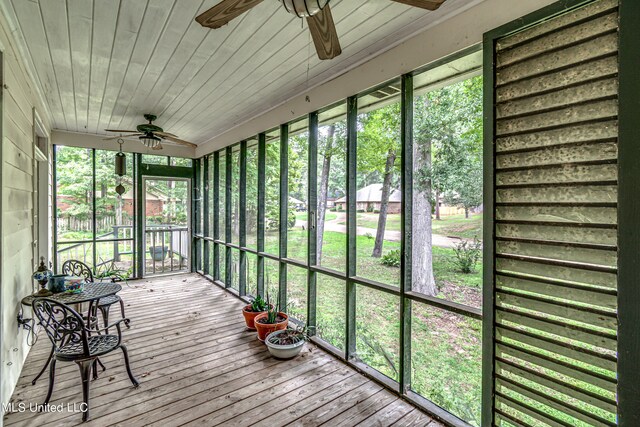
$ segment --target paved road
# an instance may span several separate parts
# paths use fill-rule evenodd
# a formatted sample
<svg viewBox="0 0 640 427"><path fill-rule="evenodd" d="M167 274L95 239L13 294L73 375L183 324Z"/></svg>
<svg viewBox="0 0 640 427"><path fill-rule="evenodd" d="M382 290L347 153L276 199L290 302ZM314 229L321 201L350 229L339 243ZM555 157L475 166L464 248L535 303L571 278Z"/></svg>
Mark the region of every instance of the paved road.
<svg viewBox="0 0 640 427"><path fill-rule="evenodd" d="M337 213L337 217L334 219L329 221L325 221L325 231L329 231L346 233L346 226L344 223L346 220L346 213ZM432 246L448 248L454 247L458 243L460 242L460 239L437 234L432 234ZM399 242L401 241L401 232L396 230L385 230L385 240ZM370 234L372 237L376 235L377 230L373 228L357 227L357 235L365 235ZM307 223L305 222L296 223L296 227L301 227Z"/></svg>

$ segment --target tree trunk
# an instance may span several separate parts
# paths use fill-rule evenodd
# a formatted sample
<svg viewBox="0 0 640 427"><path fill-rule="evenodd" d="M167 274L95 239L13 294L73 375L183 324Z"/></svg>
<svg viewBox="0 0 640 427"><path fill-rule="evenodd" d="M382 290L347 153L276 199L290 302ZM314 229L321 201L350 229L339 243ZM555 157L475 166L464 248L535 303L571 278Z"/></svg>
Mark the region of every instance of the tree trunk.
<svg viewBox="0 0 640 427"><path fill-rule="evenodd" d="M435 214L436 220L441 220L440 211L440 205L439 201L440 197L440 194L438 190L436 190L435 193Z"/></svg>
<svg viewBox="0 0 640 427"><path fill-rule="evenodd" d="M413 244L412 251L412 290L430 296L435 296L437 292L433 273L432 258L432 222L430 197L432 189L431 179L414 186L412 217L412 240ZM431 155L430 146L422 147L416 142L413 149L415 171L431 167ZM436 192L436 201L437 205L439 196Z"/></svg>
<svg viewBox="0 0 640 427"><path fill-rule="evenodd" d="M465 219L469 219L469 208L467 207L463 208L465 209Z"/></svg>
<svg viewBox="0 0 640 427"><path fill-rule="evenodd" d="M115 225L123 225L123 200L121 196L118 196L116 200L115 222L114 226Z"/></svg>
<svg viewBox="0 0 640 427"><path fill-rule="evenodd" d="M316 262L320 266L322 257L323 239L324 225L326 210L328 191L328 185L332 152L332 148L335 131L335 125L330 125L328 132L327 141L323 158L322 170L320 180L320 186L317 198L318 207L317 212L317 258Z"/></svg>
<svg viewBox="0 0 640 427"><path fill-rule="evenodd" d="M379 258L382 256L382 251L388 211L388 206L390 194L394 163L395 163L396 155L393 150L389 150L386 161L384 178L383 183L381 198L380 210L374 248L372 253L372 257Z"/></svg>

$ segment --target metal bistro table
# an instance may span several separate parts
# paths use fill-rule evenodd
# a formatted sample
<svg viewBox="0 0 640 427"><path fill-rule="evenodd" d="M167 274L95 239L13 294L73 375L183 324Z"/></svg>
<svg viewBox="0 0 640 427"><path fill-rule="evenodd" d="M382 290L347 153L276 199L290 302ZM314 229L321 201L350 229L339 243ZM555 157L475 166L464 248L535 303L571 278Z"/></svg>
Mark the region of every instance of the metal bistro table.
<svg viewBox="0 0 640 427"><path fill-rule="evenodd" d="M108 282L94 282L84 284L84 288L82 292L76 293L63 292L54 294L50 296L45 297L65 304L79 304L87 302L89 303L86 319L89 330L92 325L92 319L97 317L97 307L100 299L114 295L123 289L119 284ZM46 369L53 357L55 348L53 345L50 354L45 364L42 369L32 381L33 386ZM33 295L30 295L22 299L21 303L26 306L31 306L34 299L39 298ZM98 377L95 369L94 371L94 378ZM104 370L104 365L99 362L103 368Z"/></svg>

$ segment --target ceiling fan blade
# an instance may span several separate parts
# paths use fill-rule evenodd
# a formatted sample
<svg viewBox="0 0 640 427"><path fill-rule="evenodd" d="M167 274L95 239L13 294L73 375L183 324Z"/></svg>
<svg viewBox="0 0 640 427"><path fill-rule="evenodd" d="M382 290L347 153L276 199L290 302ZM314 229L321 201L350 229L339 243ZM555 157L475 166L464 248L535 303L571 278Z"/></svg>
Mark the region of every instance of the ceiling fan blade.
<svg viewBox="0 0 640 427"><path fill-rule="evenodd" d="M391 0L393 1L411 6L417 7L433 11L439 8L446 0Z"/></svg>
<svg viewBox="0 0 640 427"><path fill-rule="evenodd" d="M196 17L196 21L205 27L212 28L219 28L225 25L230 21L262 2L262 0L223 0L215 6Z"/></svg>
<svg viewBox="0 0 640 427"><path fill-rule="evenodd" d="M133 134L121 136L115 136L111 137L103 138L103 140L113 140L122 138L123 139L128 139L130 138L145 135L141 133L135 133L137 134Z"/></svg>
<svg viewBox="0 0 640 427"><path fill-rule="evenodd" d="M187 146L195 148L197 145L190 142L186 141L176 138L169 136L164 136L163 139L175 143L175 144Z"/></svg>
<svg viewBox="0 0 640 427"><path fill-rule="evenodd" d="M316 49L319 59L323 60L335 58L342 53L340 44L329 4L327 4L321 11L311 17L307 17L307 21Z"/></svg>
<svg viewBox="0 0 640 427"><path fill-rule="evenodd" d="M164 132L155 132L153 133L162 137L167 136L168 136L172 137L177 138L177 135L170 133L166 132L162 131Z"/></svg>
<svg viewBox="0 0 640 427"><path fill-rule="evenodd" d="M307 21L319 59L324 60L335 58L342 53L335 26L329 5L327 4L322 10L315 15L307 18Z"/></svg>
<svg viewBox="0 0 640 427"><path fill-rule="evenodd" d="M129 133L139 133L139 131L135 130L121 130L105 129L105 131L112 132Z"/></svg>

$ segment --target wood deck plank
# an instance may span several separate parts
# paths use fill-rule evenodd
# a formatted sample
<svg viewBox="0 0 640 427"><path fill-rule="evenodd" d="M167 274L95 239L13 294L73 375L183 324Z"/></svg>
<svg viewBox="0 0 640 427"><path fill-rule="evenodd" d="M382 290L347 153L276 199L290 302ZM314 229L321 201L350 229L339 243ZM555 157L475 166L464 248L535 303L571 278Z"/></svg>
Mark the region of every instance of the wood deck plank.
<svg viewBox="0 0 640 427"><path fill-rule="evenodd" d="M401 399L396 399L388 405L376 412L366 419L355 425L363 427L386 427L391 425L413 409L413 407Z"/></svg>
<svg viewBox="0 0 640 427"><path fill-rule="evenodd" d="M334 400L331 405L325 405L306 414L288 424L288 426L297 427L313 427L318 426L354 406L354 403L359 403L381 391L382 387L376 383L368 380L366 383L355 389L351 393L346 393Z"/></svg>
<svg viewBox="0 0 640 427"><path fill-rule="evenodd" d="M419 410L415 408L414 410L405 415L399 419L390 426L395 427L423 427L427 426L432 427L443 426Z"/></svg>
<svg viewBox="0 0 640 427"><path fill-rule="evenodd" d="M300 357L287 362L271 358L264 345L255 339L255 332L247 331L240 311L244 303L195 273L130 282L120 294L125 302L126 315L133 321L131 329L123 328L123 341L129 349L132 369L142 384L137 389L133 389L125 371L121 352L117 351L101 358L108 368L91 386L91 416L89 422L83 424L81 414L66 412L33 413L27 412L5 414L5 426L102 426L113 425L132 426L155 425L170 426L186 424L207 426L220 425L318 426L324 423L332 426L375 425L425 425L432 421L430 417L355 371L334 357L310 344ZM11 400L40 404L46 395L48 380L46 372L34 387L30 382L43 365L50 351L50 342L42 334L28 356ZM81 403L80 377L75 364L58 362L51 404ZM120 307L114 304L110 314L110 321L120 318Z"/></svg>

